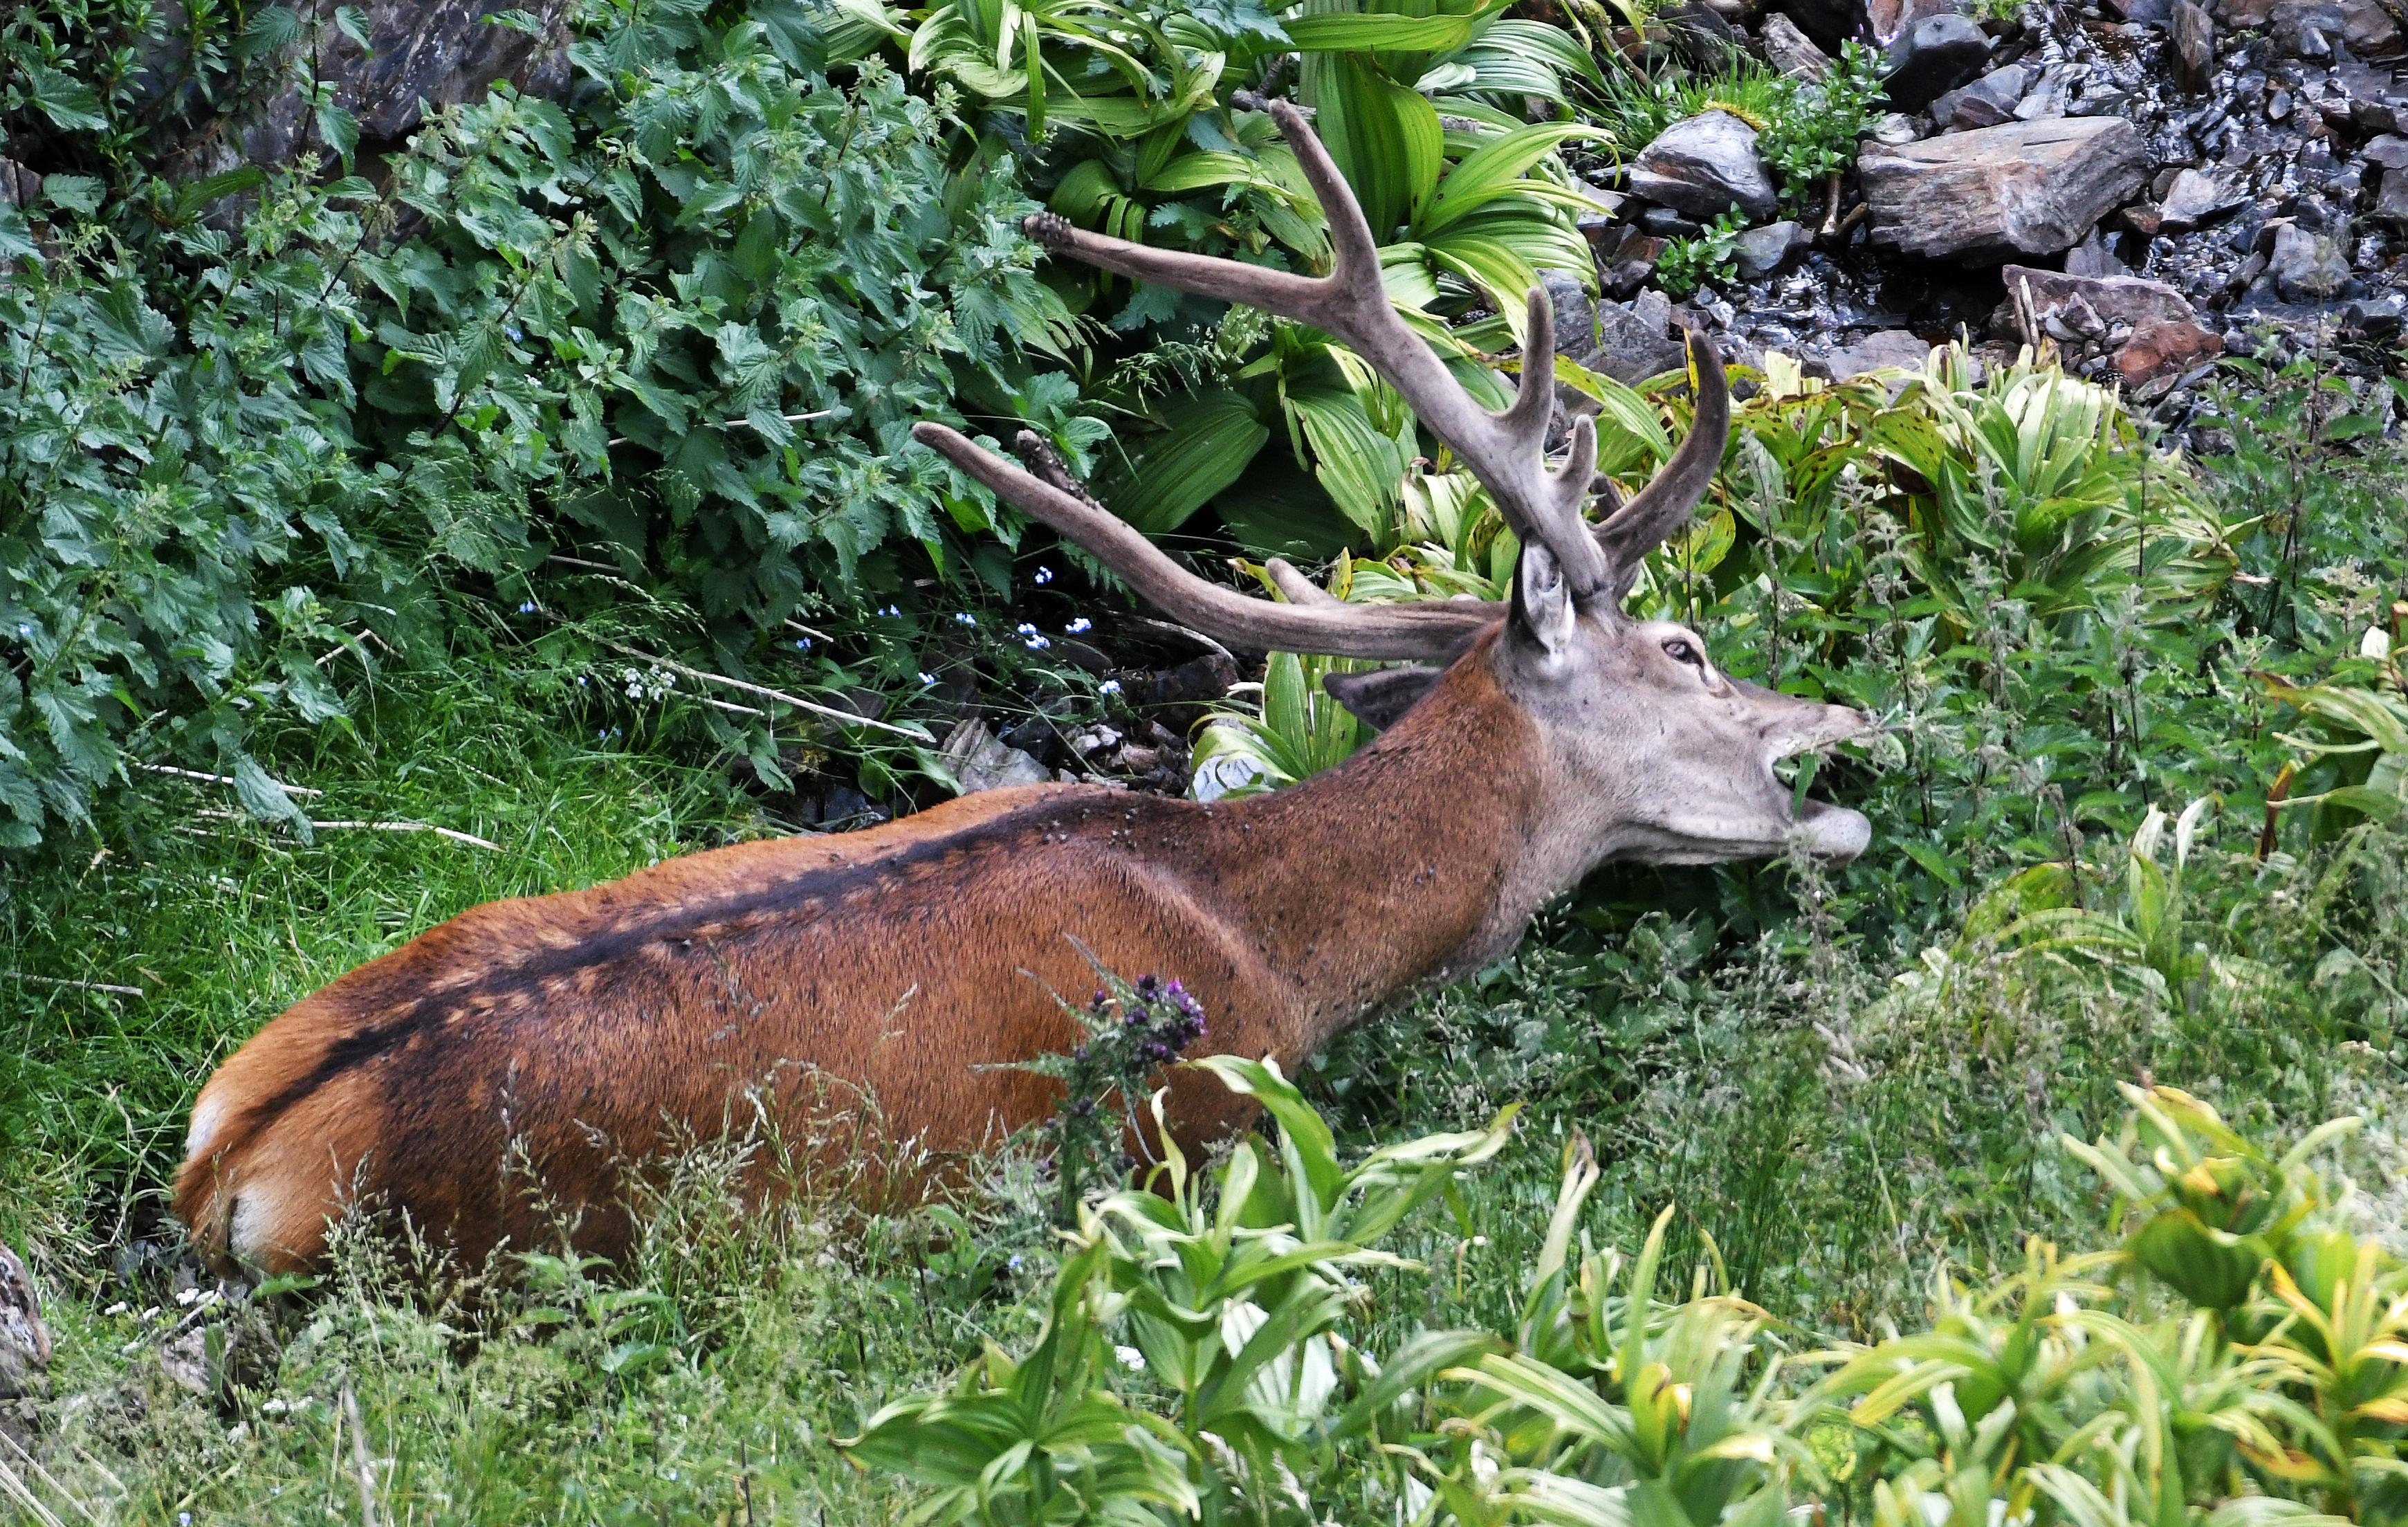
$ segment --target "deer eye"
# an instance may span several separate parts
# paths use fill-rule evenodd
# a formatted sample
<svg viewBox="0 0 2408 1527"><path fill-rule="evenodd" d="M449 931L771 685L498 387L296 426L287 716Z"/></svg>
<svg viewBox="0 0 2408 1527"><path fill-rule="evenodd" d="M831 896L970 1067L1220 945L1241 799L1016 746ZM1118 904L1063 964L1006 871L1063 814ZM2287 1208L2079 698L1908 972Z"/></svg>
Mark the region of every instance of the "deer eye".
<svg viewBox="0 0 2408 1527"><path fill-rule="evenodd" d="M1674 638L1662 642L1662 650L1673 660L1690 665L1704 672L1706 665L1703 656L1693 644L1684 639Z"/></svg>

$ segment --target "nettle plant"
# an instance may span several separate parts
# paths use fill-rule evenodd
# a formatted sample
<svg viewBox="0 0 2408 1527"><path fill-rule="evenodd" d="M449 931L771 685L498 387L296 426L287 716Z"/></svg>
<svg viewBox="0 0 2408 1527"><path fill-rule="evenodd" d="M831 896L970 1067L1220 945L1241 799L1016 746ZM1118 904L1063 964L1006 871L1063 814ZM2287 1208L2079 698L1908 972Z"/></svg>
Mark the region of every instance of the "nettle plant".
<svg viewBox="0 0 2408 1527"><path fill-rule="evenodd" d="M1074 416L1075 386L1028 360L1069 338L1069 317L1015 229L1025 204L1009 162L954 170L945 103L916 97L869 52L885 35L856 14L767 0L727 21L695 0L580 11L576 111L496 90L483 104L444 110L387 162L383 190L301 163L177 186L156 169L123 58L10 24L7 146L50 173L32 206L1 209L0 473L0 846L24 847L84 815L131 750L230 774L252 812L307 825L248 749L262 715L332 720L342 708L329 671L439 649L449 585L534 608L530 573L555 552L601 568L612 607L625 608L628 582L694 612L716 670L749 671L781 650L789 688L910 679L914 574L1006 587L1011 529L901 432L961 398L1024 419L1080 455L1102 428ZM882 667L868 676L770 641L787 616L822 612L878 628ZM214 11L190 55L202 95L233 106L246 77ZM773 748L713 711L705 723L774 770ZM584 596L553 582L569 614Z"/></svg>

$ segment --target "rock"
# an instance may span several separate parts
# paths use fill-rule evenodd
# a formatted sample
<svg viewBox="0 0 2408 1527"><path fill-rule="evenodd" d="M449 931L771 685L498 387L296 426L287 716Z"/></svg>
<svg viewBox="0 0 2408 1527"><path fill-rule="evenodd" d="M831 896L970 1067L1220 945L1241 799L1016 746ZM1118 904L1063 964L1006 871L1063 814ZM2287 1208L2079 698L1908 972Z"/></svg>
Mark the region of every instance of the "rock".
<svg viewBox="0 0 2408 1527"><path fill-rule="evenodd" d="M1828 352L1822 359L1832 380L1842 381L1881 369L1921 370L1933 346L1904 329L1875 332L1854 344Z"/></svg>
<svg viewBox="0 0 2408 1527"><path fill-rule="evenodd" d="M1649 289L1628 303L1602 302L1596 305L1595 351L1579 364L1628 385L1685 365L1685 347L1668 336L1673 324L1672 304L1662 293Z"/></svg>
<svg viewBox="0 0 2408 1527"><path fill-rule="evenodd" d="M2114 353L2114 366L2127 387L2144 402L2171 388L2182 375L2222 353L2222 338L2191 321L2149 323L2135 328L2128 341Z"/></svg>
<svg viewBox="0 0 2408 1527"><path fill-rule="evenodd" d="M1773 274L1811 243L1812 236L1799 223L1785 219L1747 231L1736 240L1734 250L1737 271L1743 281L1756 281Z"/></svg>
<svg viewBox="0 0 2408 1527"><path fill-rule="evenodd" d="M2385 168L2375 205L2369 215L2378 222L2400 231L2408 231L2408 171L2401 168Z"/></svg>
<svg viewBox="0 0 2408 1527"><path fill-rule="evenodd" d="M1784 14L1775 12L1766 17L1758 32L1765 55L1779 73L1816 83L1828 78L1833 66L1830 59Z"/></svg>
<svg viewBox="0 0 2408 1527"><path fill-rule="evenodd" d="M2351 136L2363 134L2394 135L2401 129L2403 115L2408 115L2408 94L2392 77L2391 69L2366 64L2344 52L2336 62L2329 80L2342 97L2339 110L2329 101L2321 109L2327 121ZM2302 150L2301 167L2306 168L2307 150Z"/></svg>
<svg viewBox="0 0 2408 1527"><path fill-rule="evenodd" d="M1596 254L1604 255L1619 239L1624 229L1617 217L1622 205L1627 198L1624 194L1600 188L1577 178L1572 181L1572 189L1589 209L1575 213L1575 226Z"/></svg>
<svg viewBox="0 0 2408 1527"><path fill-rule="evenodd" d="M2386 169L2408 169L2408 137L2391 134L2379 137L2369 142L2361 151L2361 157L2371 163Z"/></svg>
<svg viewBox="0 0 2408 1527"><path fill-rule="evenodd" d="M2106 213L2129 199L2146 179L2146 149L2138 129L2123 118L2075 118L2010 124L1956 134L1899 147L1872 144L1860 151L1857 168L1869 213L1869 237L1876 243L1925 257L1977 258L2054 253L2071 247Z"/></svg>
<svg viewBox="0 0 2408 1527"><path fill-rule="evenodd" d="M2268 16L2267 27L2277 49L2291 56L2306 58L2329 58L2331 39L2344 36L2346 22L2338 0L2274 0Z"/></svg>
<svg viewBox="0 0 2408 1527"><path fill-rule="evenodd" d="M2067 252L2065 270L2071 276L2086 278L2102 278L2128 275L2128 270L2094 227L2081 241Z"/></svg>
<svg viewBox="0 0 2408 1527"><path fill-rule="evenodd" d="M553 19L538 36L491 22L490 18L519 9L514 0L366 0L358 7L369 46L365 50L336 25L308 26L289 51L302 56L289 69L332 86L333 100L356 117L364 149L396 144L422 122L422 105L442 106L481 99L492 83L508 79L527 94L557 98L570 83L566 57L566 29L557 7L546 10ZM276 166L308 151L333 157L316 133L313 117L297 84L236 115L210 122L170 152L171 169L184 175L210 174L249 163ZM182 60L170 50L150 64L158 78L179 78ZM265 58L253 65L263 79L277 64Z"/></svg>
<svg viewBox="0 0 2408 1527"><path fill-rule="evenodd" d="M1651 278L1668 244L1667 239L1627 225L1613 250L1596 263L1600 288L1614 296L1627 296Z"/></svg>
<svg viewBox="0 0 2408 1527"><path fill-rule="evenodd" d="M2159 230L2170 235L2188 232L2229 214L2247 201L2245 194L2229 191L2216 175L2189 167L2179 171L2159 202Z"/></svg>
<svg viewBox="0 0 2408 1527"><path fill-rule="evenodd" d="M1861 40L1871 35L1866 0L1776 0L1777 8L1789 17L1799 29L1827 53L1836 52L1842 41Z"/></svg>
<svg viewBox="0 0 2408 1527"><path fill-rule="evenodd" d="M941 756L965 795L1002 788L1048 783L1054 776L1040 761L994 737L983 723L973 716L957 723L941 748Z"/></svg>
<svg viewBox="0 0 2408 1527"><path fill-rule="evenodd" d="M2290 221L2277 223L2267 271L2282 299L2297 302L2326 300L2337 295L2351 277L2351 266L2340 240L2325 234L2312 232Z"/></svg>
<svg viewBox="0 0 2408 1527"><path fill-rule="evenodd" d="M1709 221L1736 206L1751 223L1770 216L1777 203L1774 188L1756 152L1756 130L1727 111L1709 110L1668 127L1637 156L1627 183L1633 194L1696 218Z"/></svg>
<svg viewBox="0 0 2408 1527"><path fill-rule="evenodd" d="M2362 58L2386 61L2399 58L2408 46L2395 19L2378 0L2341 0L2344 38L2353 52Z"/></svg>
<svg viewBox="0 0 2408 1527"><path fill-rule="evenodd" d="M2043 68L2014 108L2014 115L2017 121L2034 121L2060 118L2066 115L2071 79L2069 69L2055 65Z"/></svg>
<svg viewBox="0 0 2408 1527"><path fill-rule="evenodd" d="M1999 125L2014 119L2014 108L2023 95L2030 73L2021 65L2008 65L1942 95L1932 102L1929 108L1936 126L1942 132L1968 130Z"/></svg>
<svg viewBox="0 0 2408 1527"><path fill-rule="evenodd" d="M2170 29L2171 53L2176 80L2186 93L2196 94L2204 90L2214 65L2214 22L2205 9L2192 0L2174 0Z"/></svg>
<svg viewBox="0 0 2408 1527"><path fill-rule="evenodd" d="M15 160L0 157L0 205L22 208L32 205L40 195L44 178Z"/></svg>
<svg viewBox="0 0 2408 1527"><path fill-rule="evenodd" d="M42 1394L52 1350L49 1335L40 1316L39 1302L28 1269L9 1247L0 1244L0 1401Z"/></svg>
<svg viewBox="0 0 2408 1527"><path fill-rule="evenodd" d="M1918 110L1974 77L1989 60L1992 41L1971 19L1951 12L1923 17L1908 27L1885 51L1886 93L1891 105L1901 111Z"/></svg>
<svg viewBox="0 0 2408 1527"><path fill-rule="evenodd" d="M1654 19L1669 46L1687 67L1707 72L1717 67L1742 48L1743 37L1723 15L1702 4L1670 6L1657 12Z"/></svg>
<svg viewBox="0 0 2408 1527"><path fill-rule="evenodd" d="M1914 142L1923 136L1913 117L1901 112L1887 112L1876 119L1870 136L1875 143L1889 147L1899 147Z"/></svg>
<svg viewBox="0 0 2408 1527"><path fill-rule="evenodd" d="M2118 328L2136 332L2145 326L2196 324L2198 313L2179 290L2166 283L2133 276L2086 277L2010 264L2000 272L2008 295L1990 319L1993 335L2005 339L2021 339L2018 299L2028 300L2032 321L2055 337L2094 339Z"/></svg>
<svg viewBox="0 0 2408 1527"><path fill-rule="evenodd" d="M2269 24L2276 0L2214 0L2214 19L2225 25L2243 29L2260 28Z"/></svg>
<svg viewBox="0 0 2408 1527"><path fill-rule="evenodd" d="M1927 17L1956 11L1959 7L1956 0L1868 0L1867 10L1872 36L1885 45L1899 37L1903 33Z"/></svg>
<svg viewBox="0 0 2408 1527"><path fill-rule="evenodd" d="M1667 239L1692 237L1701 232L1703 223L1670 207L1647 206L1640 213L1639 225L1646 234Z"/></svg>

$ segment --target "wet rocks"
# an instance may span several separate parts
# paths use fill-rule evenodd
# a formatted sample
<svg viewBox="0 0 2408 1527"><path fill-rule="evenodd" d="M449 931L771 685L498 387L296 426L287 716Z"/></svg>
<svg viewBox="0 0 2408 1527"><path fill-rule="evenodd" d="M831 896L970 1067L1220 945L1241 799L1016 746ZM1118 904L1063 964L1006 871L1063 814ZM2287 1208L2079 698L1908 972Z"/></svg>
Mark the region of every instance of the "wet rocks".
<svg viewBox="0 0 2408 1527"><path fill-rule="evenodd" d="M1903 111L1918 110L1975 76L1989 60L1992 40L1970 19L1950 12L1924 17L1908 27L1889 48L1885 58L1886 72L1885 92L1892 106Z"/></svg>
<svg viewBox="0 0 2408 1527"><path fill-rule="evenodd" d="M2288 302L2324 301L2339 295L2353 272L2342 241L2327 234L2312 231L2295 222L2282 221L2276 224L2266 274L2272 280L2277 295Z"/></svg>
<svg viewBox="0 0 2408 1527"><path fill-rule="evenodd" d="M1695 219L1710 220L1735 207L1752 223L1770 216L1776 206L1776 191L1756 152L1756 131L1739 118L1722 110L1710 110L1677 122L1664 131L1638 155L1628 178L1628 189L1638 196Z"/></svg>
<svg viewBox="0 0 2408 1527"><path fill-rule="evenodd" d="M1928 258L1971 258L2055 253L2073 246L2103 215L2130 198L2146 178L2146 150L2138 130L2122 118L2073 118L2015 123L1956 134L1897 147L1872 143L1860 151L1857 166L1873 242Z"/></svg>
<svg viewBox="0 0 2408 1527"><path fill-rule="evenodd" d="M1736 270L1742 281L1756 281L1774 274L1813 242L1811 234L1796 221L1783 220L1743 232L1733 244Z"/></svg>
<svg viewBox="0 0 2408 1527"><path fill-rule="evenodd" d="M1962 131L2000 125L2015 119L2015 108L2027 87L2030 73L2020 64L2004 66L1936 98L1928 108L1936 126L1942 132Z"/></svg>

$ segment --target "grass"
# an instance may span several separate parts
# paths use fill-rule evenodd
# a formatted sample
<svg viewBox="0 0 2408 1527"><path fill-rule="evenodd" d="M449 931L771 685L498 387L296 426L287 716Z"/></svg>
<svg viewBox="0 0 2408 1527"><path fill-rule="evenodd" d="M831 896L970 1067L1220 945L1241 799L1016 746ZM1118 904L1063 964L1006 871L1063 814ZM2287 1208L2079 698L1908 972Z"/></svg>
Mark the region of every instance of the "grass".
<svg viewBox="0 0 2408 1527"><path fill-rule="evenodd" d="M373 1243L350 1244L324 1287L203 1313L215 1350L192 1334L192 1289L157 1201L191 1092L215 1058L314 986L480 900L585 884L772 826L718 771L666 754L596 744L577 707L496 656L383 684L345 732L289 738L277 762L320 817L436 822L492 840L499 854L422 834L327 831L313 844L200 814L222 806L217 788L162 780L102 824L107 851L63 854L11 886L0 958L21 973L142 987L138 1000L50 985L11 989L6 1232L36 1263L56 1334L54 1491L123 1521L318 1521L369 1513L375 1521L869 1521L898 1518L908 1504L827 1447L896 1395L938 1384L985 1340L1025 1341L1053 1260L1033 1192L969 1202L962 1211L864 1220L808 1203L748 1223L732 1206L732 1145L698 1155L649 1207L643 1250L623 1270L539 1261L523 1281L432 1292ZM1612 875L1549 917L1517 957L1343 1041L1305 1079L1356 1148L1530 1102L1516 1145L1479 1176L1455 1215L1426 1215L1392 1244L1424 1268L1378 1273L1354 1337L1387 1351L1417 1325L1511 1327L1571 1131L1591 1136L1609 1173L1584 1227L1601 1244L1635 1246L1656 1206L1679 1203L1676 1264L1709 1254L1779 1317L1860 1336L1915 1303L1917 1280L1939 1260L2012 1264L2024 1236L2097 1216L2095 1188L2052 1145L2060 1130L2089 1136L2121 1111L2113 1083L2143 1073L2202 1090L2239 1119L2294 1128L2348 1108L2389 1110L2399 1071L2338 1033L2306 986L2334 906L2308 893L2323 865L2259 872L2237 828L2198 895L2276 909L2251 925L2251 943L2289 961L2280 1001L2251 992L2189 1011L2053 966L1925 1001L1899 995L1881 957L1811 939L1718 951L1711 919L1604 911L1698 895L1656 875ZM2347 898L2358 947L2389 969L2408 960L2408 911L2396 841L2358 856ZM2401 1168L2380 1130L2360 1163L2371 1181Z"/></svg>
<svg viewBox="0 0 2408 1527"><path fill-rule="evenodd" d="M161 1199L193 1093L215 1061L293 1000L478 901L596 884L677 853L782 829L677 711L603 710L541 646L462 651L445 668L356 682L350 723L272 738L264 755L318 820L428 823L493 843L359 828L299 838L233 815L223 786L152 773L113 801L88 838L11 864L0 907L0 1233L33 1263L58 1347L36 1443L47 1478L0 1455L55 1516L138 1522L849 1522L899 1520L911 1499L841 1461L831 1447L892 1398L941 1384L987 1343L1019 1352L1036 1331L1057 1254L1030 1160L1000 1159L991 1191L910 1216L869 1217L806 1200L747 1220L729 1188L745 1140L702 1150L645 1204L639 1251L617 1269L538 1258L493 1281L430 1279L382 1242L348 1240L322 1285L251 1295L199 1286ZM1935 1265L1985 1272L2020 1263L2025 1238L2097 1225L2103 1202L2057 1139L2094 1136L2123 1115L2118 1084L2144 1077L2195 1090L2252 1133L2284 1138L2341 1112L2373 1120L2342 1162L2359 1186L2357 1217L2397 1237L2408 1213L2401 1101L2408 1073L2408 840L2372 831L2258 859L2255 807L2238 794L2207 821L2180 893L2197 979L2061 950L2015 957L1965 939L1962 902L1907 913L1799 870L1606 872L1547 914L1516 956L1344 1038L1299 1078L1352 1152L1526 1106L1514 1143L1443 1212L1426 1211L1385 1243L1419 1265L1369 1272L1346 1333L1365 1352L1392 1352L1418 1327L1512 1328L1574 1133L1589 1138L1607 1172L1580 1225L1598 1245L1634 1248L1663 1204L1676 1205L1671 1265L1710 1262L1791 1329L1861 1338L1917 1315ZM2353 545L2385 495L2317 499L2304 580L2302 648L2350 650L2394 574ZM2347 474L2301 475L2295 455L2248 443L2214 479L2236 503L2338 492ZM2093 833L2076 864L2086 916L2128 920L2124 843ZM2150 790L2178 807L2195 781L2166 775ZM1330 1509L1385 1518L1370 1497Z"/></svg>

